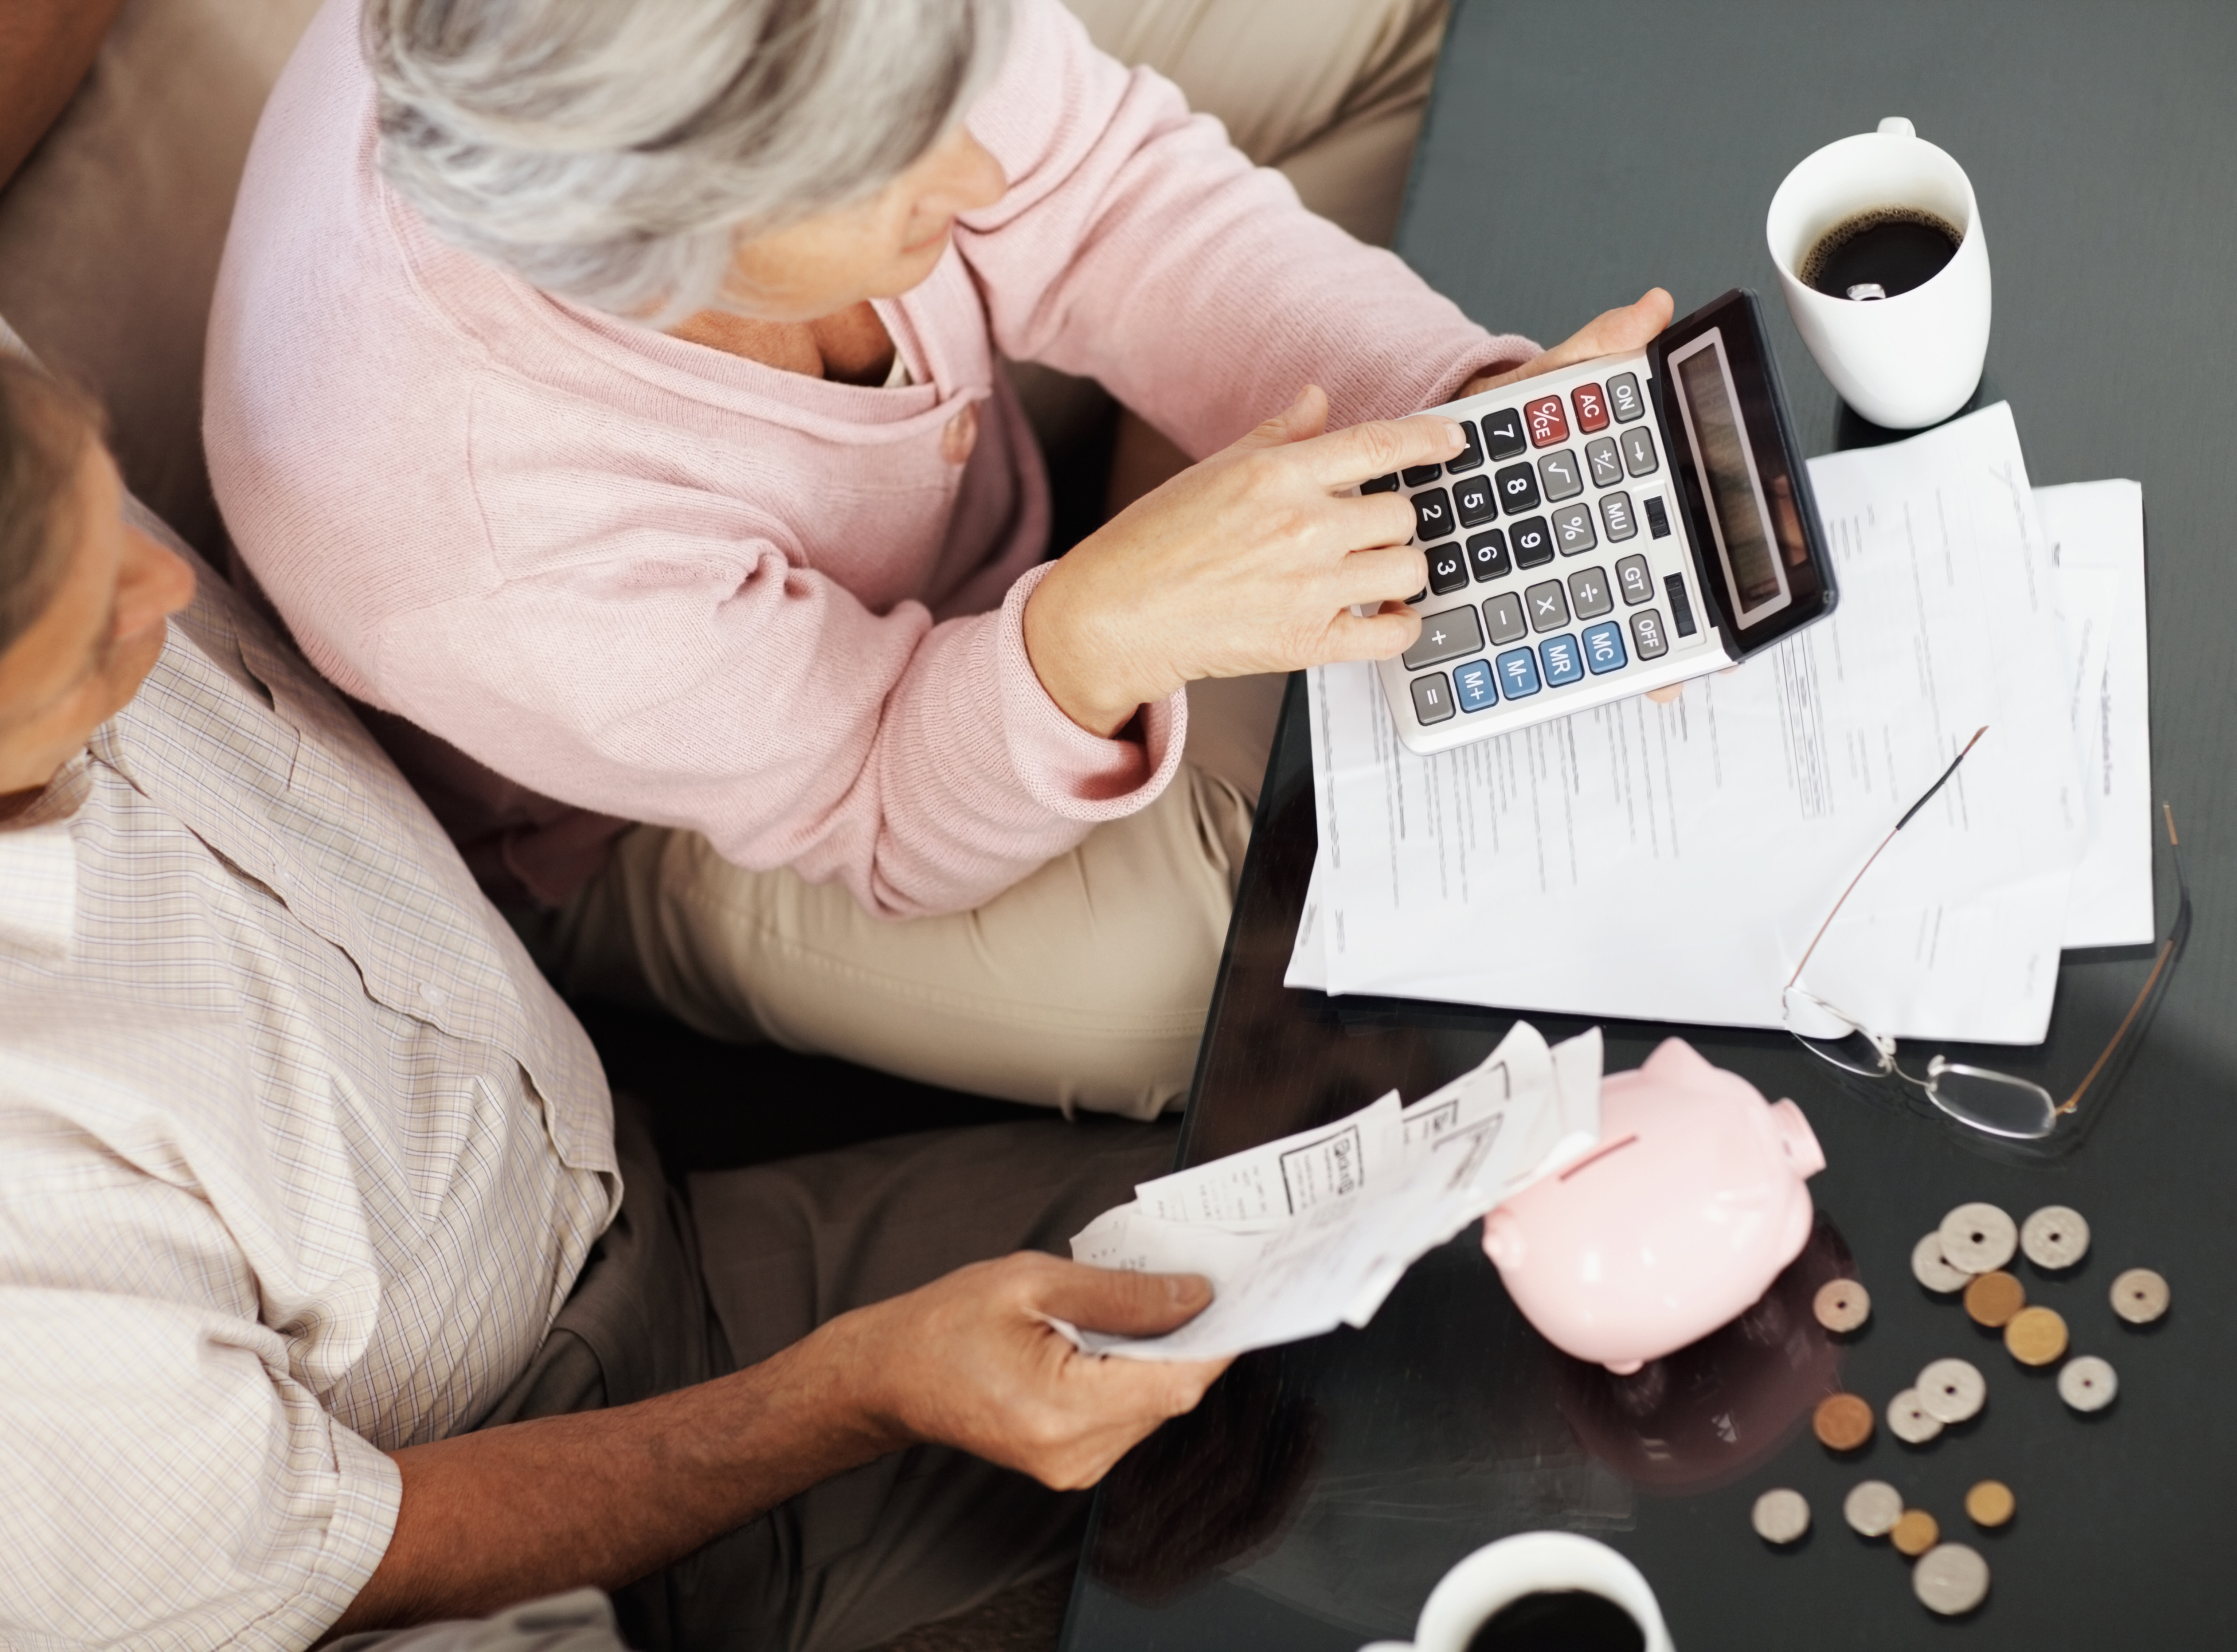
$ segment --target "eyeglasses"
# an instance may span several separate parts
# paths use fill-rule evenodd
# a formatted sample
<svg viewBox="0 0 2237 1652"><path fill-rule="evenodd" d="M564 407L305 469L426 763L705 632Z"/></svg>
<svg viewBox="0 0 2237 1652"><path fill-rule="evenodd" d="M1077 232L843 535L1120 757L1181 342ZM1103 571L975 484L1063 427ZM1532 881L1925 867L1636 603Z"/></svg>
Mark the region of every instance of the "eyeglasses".
<svg viewBox="0 0 2237 1652"><path fill-rule="evenodd" d="M2062 1102L2034 1081L1947 1059L1938 1053L1930 1058L1921 1076L1904 1068L1894 1039L1866 1029L1857 1019L1797 984L1818 944L1854 889L1894 838L1944 786L1987 730L1980 728L1930 787L1906 812L1858 870L1813 936L1783 994L1783 1011L1788 1030L1806 1050L1837 1068L1868 1079L1892 1079L1917 1090L1946 1116L1976 1130L2009 1140L2042 1140L2102 1082L2109 1086L2125 1065L2154 1013L2187 942L2192 922L2191 898L2170 809L2162 803L2162 814L2179 890L2178 911L2150 972L2107 1047ZM1832 1037L1806 1036L1793 1025L1798 1004L1848 1030Z"/></svg>

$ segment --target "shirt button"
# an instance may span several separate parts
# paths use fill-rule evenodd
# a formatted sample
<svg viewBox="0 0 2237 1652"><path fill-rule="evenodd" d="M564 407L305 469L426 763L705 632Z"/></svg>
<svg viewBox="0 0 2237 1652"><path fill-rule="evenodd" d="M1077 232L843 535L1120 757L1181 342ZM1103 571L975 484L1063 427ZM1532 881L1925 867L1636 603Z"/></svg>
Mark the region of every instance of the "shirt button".
<svg viewBox="0 0 2237 1652"><path fill-rule="evenodd" d="M2049 1307L2035 1306L2018 1313L2005 1327L2005 1340L2008 1350L2022 1364L2037 1367L2053 1364L2066 1352L2069 1340L2068 1328L2062 1316Z"/></svg>
<svg viewBox="0 0 2237 1652"><path fill-rule="evenodd" d="M1986 1382L1980 1371L1968 1361L1954 1358L1933 1361L1922 1370L1915 1385L1919 1404L1937 1420L1948 1426L1963 1423L1978 1413L1985 1403Z"/></svg>
<svg viewBox="0 0 2237 1652"><path fill-rule="evenodd" d="M2000 1270L1981 1274L1972 1280L1964 1291L1963 1303L1966 1313L1977 1324L1991 1330L2004 1327L2025 1306L2026 1294L2023 1284L2012 1274Z"/></svg>
<svg viewBox="0 0 2237 1652"><path fill-rule="evenodd" d="M2069 1361L2060 1371L2056 1383L2062 1399L2076 1412L2095 1412L2112 1404L2118 1392L2118 1380L2113 1367L2100 1357L2084 1355Z"/></svg>
<svg viewBox="0 0 2237 1652"><path fill-rule="evenodd" d="M1813 1416L1813 1429L1822 1444L1833 1451L1844 1452L1858 1449L1870 1439L1875 1424L1870 1404L1858 1396L1846 1392L1831 1395L1819 1404Z"/></svg>
<svg viewBox="0 0 2237 1652"><path fill-rule="evenodd" d="M1844 1334L1861 1327L1870 1317L1871 1307L1870 1294L1858 1280L1834 1280L1821 1287L1813 1299L1813 1313L1823 1327L1834 1334Z"/></svg>
<svg viewBox="0 0 2237 1652"><path fill-rule="evenodd" d="M1990 1203L1964 1203L1948 1213L1938 1230L1944 1258L1952 1266L1973 1275L2002 1268L2012 1259L2017 1246L2017 1227L2007 1213Z"/></svg>
<svg viewBox="0 0 2237 1652"><path fill-rule="evenodd" d="M2089 1246L2091 1230L2078 1212L2066 1207L2050 1206L2036 1210L2021 1226L2020 1242L2023 1251L2037 1267L2049 1273L2069 1267L2082 1260Z"/></svg>
<svg viewBox="0 0 2237 1652"><path fill-rule="evenodd" d="M1973 1610L1985 1598L1990 1588L1990 1572L1986 1562L1977 1552L1964 1544L1942 1544L1921 1557L1913 1570L1914 1592L1922 1603L1940 1616L1957 1616Z"/></svg>
<svg viewBox="0 0 2237 1652"><path fill-rule="evenodd" d="M2133 1325L2154 1322L2167 1313L2171 1299L2170 1288L2164 1278L2153 1270L2140 1267L2126 1270L2114 1280L2109 1295L2113 1307L2118 1317Z"/></svg>
<svg viewBox="0 0 2237 1652"><path fill-rule="evenodd" d="M979 418L975 403L967 405L954 416L943 430L940 441L942 457L950 464L961 465L967 460L974 449L979 430Z"/></svg>
<svg viewBox="0 0 2237 1652"><path fill-rule="evenodd" d="M419 988L419 997L428 1008L439 1011L446 1003L446 995L439 989L429 984L422 984Z"/></svg>

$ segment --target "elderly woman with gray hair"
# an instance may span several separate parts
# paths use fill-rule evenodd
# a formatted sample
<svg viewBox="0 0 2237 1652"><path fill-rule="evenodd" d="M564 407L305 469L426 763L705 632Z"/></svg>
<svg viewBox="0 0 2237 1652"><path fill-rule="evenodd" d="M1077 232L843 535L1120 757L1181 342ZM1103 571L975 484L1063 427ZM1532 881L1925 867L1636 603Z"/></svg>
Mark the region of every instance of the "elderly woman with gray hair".
<svg viewBox="0 0 2237 1652"><path fill-rule="evenodd" d="M217 494L238 549L315 664L364 705L500 900L539 905L550 966L572 989L647 997L708 1032L847 1056L935 1083L1026 1102L1153 1115L1185 1088L1264 767L1268 675L1406 647L1424 570L1406 505L1354 484L1458 450L1448 420L1397 417L1492 380L1644 340L1668 318L1662 293L1606 315L1548 357L1475 326L1394 260L1306 207L1155 71L1108 56L1057 0L327 0L267 106L242 187L211 326L206 425ZM1204 82L1246 135L1359 230L1387 227L1442 17L1435 0L1081 0L1106 38ZM1046 473L1001 357L1097 379L1130 411L1122 470L1169 442L1182 469L1052 563Z"/></svg>

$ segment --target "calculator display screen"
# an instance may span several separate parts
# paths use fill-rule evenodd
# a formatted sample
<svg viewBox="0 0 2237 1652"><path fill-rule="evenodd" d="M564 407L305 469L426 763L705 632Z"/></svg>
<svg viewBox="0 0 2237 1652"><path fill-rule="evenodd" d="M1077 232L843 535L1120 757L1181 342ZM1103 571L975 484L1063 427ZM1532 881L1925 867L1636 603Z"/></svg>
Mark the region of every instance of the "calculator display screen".
<svg viewBox="0 0 2237 1652"><path fill-rule="evenodd" d="M1700 478L1735 621L1743 628L1789 605L1792 600L1770 513L1720 329L1713 327L1668 357L1688 442Z"/></svg>

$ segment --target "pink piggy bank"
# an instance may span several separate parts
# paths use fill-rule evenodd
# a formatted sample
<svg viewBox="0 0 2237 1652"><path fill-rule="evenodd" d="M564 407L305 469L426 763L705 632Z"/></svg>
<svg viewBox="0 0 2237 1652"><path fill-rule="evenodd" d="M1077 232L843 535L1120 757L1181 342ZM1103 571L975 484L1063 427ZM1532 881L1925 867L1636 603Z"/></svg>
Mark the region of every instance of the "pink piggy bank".
<svg viewBox="0 0 2237 1652"><path fill-rule="evenodd" d="M1714 1067L1681 1039L1666 1040L1639 1070L1609 1075L1601 1084L1602 1145L1585 1158L1508 1201L1485 1219L1483 1244L1516 1305L1543 1336L1567 1353L1623 1374L1706 1336L1754 1305L1807 1242L1814 1216L1805 1180L1824 1168L1824 1155L1801 1110L1787 1099L1770 1105L1745 1078Z"/></svg>

